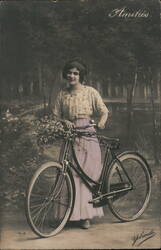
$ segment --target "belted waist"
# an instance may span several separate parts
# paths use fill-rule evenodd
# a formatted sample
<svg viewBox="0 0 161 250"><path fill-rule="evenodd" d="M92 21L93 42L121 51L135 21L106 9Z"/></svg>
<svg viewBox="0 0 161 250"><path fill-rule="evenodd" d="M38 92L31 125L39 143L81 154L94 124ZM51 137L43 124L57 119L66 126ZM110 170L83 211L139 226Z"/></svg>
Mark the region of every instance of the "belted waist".
<svg viewBox="0 0 161 250"><path fill-rule="evenodd" d="M73 117L72 119L69 120L72 122L74 122L78 120L89 120L90 122L91 118L92 117L86 116L81 116L77 117Z"/></svg>

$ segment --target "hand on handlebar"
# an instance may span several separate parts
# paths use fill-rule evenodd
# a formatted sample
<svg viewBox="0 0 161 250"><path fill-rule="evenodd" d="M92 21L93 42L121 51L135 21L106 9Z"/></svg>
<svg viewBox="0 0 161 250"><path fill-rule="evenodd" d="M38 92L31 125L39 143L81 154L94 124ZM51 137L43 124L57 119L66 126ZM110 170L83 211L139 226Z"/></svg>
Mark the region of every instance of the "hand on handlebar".
<svg viewBox="0 0 161 250"><path fill-rule="evenodd" d="M67 127L69 129L74 128L75 127L74 123L70 122L72 121L64 120L63 122L66 128Z"/></svg>
<svg viewBox="0 0 161 250"><path fill-rule="evenodd" d="M97 125L94 120L91 120L90 124L99 129L104 129L105 127L105 122L103 121L99 121Z"/></svg>
<svg viewBox="0 0 161 250"><path fill-rule="evenodd" d="M76 128L76 129L90 127L95 127L100 129L104 129L105 127L105 123L101 121L97 122L99 123L97 125L93 120L89 123L91 124L84 127L75 127L75 124L68 120L64 120L63 122L65 126L69 129Z"/></svg>
<svg viewBox="0 0 161 250"><path fill-rule="evenodd" d="M98 128L100 129L104 129L105 127L105 123L101 121L99 121L97 125Z"/></svg>

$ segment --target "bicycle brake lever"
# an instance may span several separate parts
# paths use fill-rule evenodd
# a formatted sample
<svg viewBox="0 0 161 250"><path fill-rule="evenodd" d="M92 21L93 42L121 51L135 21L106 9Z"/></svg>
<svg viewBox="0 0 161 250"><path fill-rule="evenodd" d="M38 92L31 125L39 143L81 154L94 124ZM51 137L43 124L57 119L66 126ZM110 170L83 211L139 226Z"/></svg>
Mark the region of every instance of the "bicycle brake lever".
<svg viewBox="0 0 161 250"><path fill-rule="evenodd" d="M90 120L90 123L91 127L96 127L94 128L98 129L98 125L96 124L94 120Z"/></svg>

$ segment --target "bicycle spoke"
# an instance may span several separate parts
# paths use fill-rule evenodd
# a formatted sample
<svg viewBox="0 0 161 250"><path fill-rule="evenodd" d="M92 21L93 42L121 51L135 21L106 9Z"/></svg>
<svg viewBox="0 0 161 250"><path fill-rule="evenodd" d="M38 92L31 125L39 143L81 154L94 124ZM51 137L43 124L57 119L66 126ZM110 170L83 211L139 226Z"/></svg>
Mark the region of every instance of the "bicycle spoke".
<svg viewBox="0 0 161 250"><path fill-rule="evenodd" d="M65 203L60 201L59 199L53 201L55 201L55 202L61 205L66 206L68 205L68 202Z"/></svg>
<svg viewBox="0 0 161 250"><path fill-rule="evenodd" d="M42 203L38 203L36 200L36 204L31 205L30 207L31 209L38 208L42 206ZM40 202L41 202L41 201L40 200Z"/></svg>
<svg viewBox="0 0 161 250"><path fill-rule="evenodd" d="M40 209L42 205L38 204L40 205L36 205L30 206L31 212L37 211L36 212Z"/></svg>
<svg viewBox="0 0 161 250"><path fill-rule="evenodd" d="M47 215L51 205L50 203L48 207L47 206L44 208L44 212L41 219L40 220L39 226L42 231L43 231L43 225L45 221L45 219Z"/></svg>
<svg viewBox="0 0 161 250"><path fill-rule="evenodd" d="M36 214L37 215L33 216L33 220L35 220L36 216L38 218L41 214L43 210L44 208L45 210L45 205L47 204L43 203L40 205L36 208L35 208L34 212L33 210L33 208L31 212L33 212L31 213L36 212ZM31 206L31 208L32 208L32 207Z"/></svg>

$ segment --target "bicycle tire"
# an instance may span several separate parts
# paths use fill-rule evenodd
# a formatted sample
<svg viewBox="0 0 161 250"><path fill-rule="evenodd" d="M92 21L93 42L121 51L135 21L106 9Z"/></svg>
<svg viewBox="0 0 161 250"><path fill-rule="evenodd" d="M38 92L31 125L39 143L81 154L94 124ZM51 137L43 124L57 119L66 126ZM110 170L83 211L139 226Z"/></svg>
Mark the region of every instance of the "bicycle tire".
<svg viewBox="0 0 161 250"><path fill-rule="evenodd" d="M120 220L125 222L127 221L131 221L135 220L141 216L145 210L148 204L150 199L151 189L151 177L149 167L143 157L137 153L133 152L125 152L117 156L117 157L123 166L128 175L132 181L133 185L133 189L129 191L125 191L119 194L113 196L108 199L108 204L110 209L114 216L116 216ZM120 167L118 162L114 161L111 165L108 172L107 177L107 192L116 191L120 188L125 188L129 186L129 182L128 178L124 172Z"/></svg>
<svg viewBox="0 0 161 250"><path fill-rule="evenodd" d="M62 170L62 165L56 162L47 162L40 167L35 173L32 178L27 191L26 200L26 214L27 220L33 232L39 236L45 238L53 236L59 233L63 229L71 214L73 209L74 204L75 192L74 181L72 177L68 172L64 174Z"/></svg>

